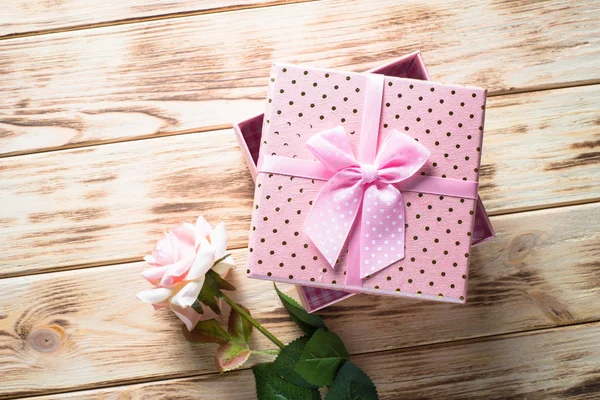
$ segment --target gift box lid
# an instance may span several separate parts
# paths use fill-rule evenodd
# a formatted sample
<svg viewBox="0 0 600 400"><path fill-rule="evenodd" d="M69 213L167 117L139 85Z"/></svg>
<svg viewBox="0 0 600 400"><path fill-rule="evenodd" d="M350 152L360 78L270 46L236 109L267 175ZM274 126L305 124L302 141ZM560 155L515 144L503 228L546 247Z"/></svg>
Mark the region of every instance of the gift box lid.
<svg viewBox="0 0 600 400"><path fill-rule="evenodd" d="M256 172L256 165L262 132L263 116L259 115L237 124L234 127L243 152L254 179ZM418 51L374 70L400 76L409 76L424 79L428 79L427 73ZM352 295L340 291L321 288L299 287L299 294L305 306L309 311L313 311ZM475 223L473 231L473 245L494 236L493 231L480 199L478 199L476 208Z"/></svg>

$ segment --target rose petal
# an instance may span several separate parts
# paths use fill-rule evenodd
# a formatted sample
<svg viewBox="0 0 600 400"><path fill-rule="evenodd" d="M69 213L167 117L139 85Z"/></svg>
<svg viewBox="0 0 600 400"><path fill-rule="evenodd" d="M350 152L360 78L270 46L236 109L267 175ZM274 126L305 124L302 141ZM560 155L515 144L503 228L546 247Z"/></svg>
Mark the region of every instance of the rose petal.
<svg viewBox="0 0 600 400"><path fill-rule="evenodd" d="M155 288L153 289L148 289L138 293L137 298L143 302L148 304L159 303L166 300L171 296L172 292L169 288Z"/></svg>
<svg viewBox="0 0 600 400"><path fill-rule="evenodd" d="M213 271L217 272L223 279L225 278L230 270L231 269L236 267L235 263L232 257L233 256L229 256L217 264L212 267Z"/></svg>
<svg viewBox="0 0 600 400"><path fill-rule="evenodd" d="M159 310L168 307L169 304L168 301L162 301L164 302L156 303L152 304L154 310Z"/></svg>
<svg viewBox="0 0 600 400"><path fill-rule="evenodd" d="M175 235L175 236L179 242L187 243L193 246L195 242L195 227L190 224L184 224L170 229L171 233ZM188 227L191 226L191 228Z"/></svg>
<svg viewBox="0 0 600 400"><path fill-rule="evenodd" d="M152 255L157 263L160 265L166 265L173 264L175 261L173 257L173 253L170 240L169 235L165 233L165 235L160 239L159 239L152 252Z"/></svg>
<svg viewBox="0 0 600 400"><path fill-rule="evenodd" d="M195 253L195 227L190 224L185 224L171 229L171 235L175 237L174 247L176 246L178 260L186 258L194 257Z"/></svg>
<svg viewBox="0 0 600 400"><path fill-rule="evenodd" d="M168 234L167 235L171 244L172 258L173 256L174 263L176 263L181 260L180 255L180 246L178 242L177 236L170 231L166 233Z"/></svg>
<svg viewBox="0 0 600 400"><path fill-rule="evenodd" d="M182 281L193 263L194 259L192 257L188 259L184 259L174 264L167 266L167 270L161 279L160 284L162 286L171 286L177 283Z"/></svg>
<svg viewBox="0 0 600 400"><path fill-rule="evenodd" d="M197 281L193 281L188 283L171 298L170 303L172 305L184 308L192 306L196 300L202 288L204 281L204 277L203 277Z"/></svg>
<svg viewBox="0 0 600 400"><path fill-rule="evenodd" d="M196 249L194 245L190 245L186 243L179 248L180 259L192 259L194 258L196 253Z"/></svg>
<svg viewBox="0 0 600 400"><path fill-rule="evenodd" d="M206 238L211 233L212 229L212 228L205 219L201 216L197 218L196 227L196 239L195 243L196 249L200 243L202 239Z"/></svg>
<svg viewBox="0 0 600 400"><path fill-rule="evenodd" d="M199 250L195 258L194 262L189 271L185 279L189 281L195 280L199 278L204 276L209 269L213 266L215 259L215 254L214 249L210 243L206 239L202 239Z"/></svg>
<svg viewBox="0 0 600 400"><path fill-rule="evenodd" d="M186 308L182 308L174 306L169 307L179 319L183 321L189 331L193 330L196 325L199 321L204 320L204 315L197 313L194 309L190 307Z"/></svg>
<svg viewBox="0 0 600 400"><path fill-rule="evenodd" d="M150 255L146 255L148 256L144 256L143 260L150 264L154 266L159 265L156 260L154 256Z"/></svg>
<svg viewBox="0 0 600 400"><path fill-rule="evenodd" d="M193 231L194 233L194 237L195 235L196 226L193 224L186 222L185 221L182 225L187 228Z"/></svg>
<svg viewBox="0 0 600 400"><path fill-rule="evenodd" d="M146 270L141 273L141 275L153 285L157 285L163 277L168 267L169 266L157 266Z"/></svg>
<svg viewBox="0 0 600 400"><path fill-rule="evenodd" d="M214 229L210 234L210 241L215 250L215 257L218 259L224 256L227 246L227 233L225 225L223 222L220 222Z"/></svg>

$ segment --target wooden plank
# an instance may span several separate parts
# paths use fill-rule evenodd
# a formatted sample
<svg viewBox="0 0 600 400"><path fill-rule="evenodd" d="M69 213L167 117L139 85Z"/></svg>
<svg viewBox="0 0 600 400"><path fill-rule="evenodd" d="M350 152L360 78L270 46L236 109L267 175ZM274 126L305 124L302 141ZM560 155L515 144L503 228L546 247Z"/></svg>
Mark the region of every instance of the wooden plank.
<svg viewBox="0 0 600 400"><path fill-rule="evenodd" d="M600 397L600 373L597 368L600 361L600 348L598 340L600 333L600 323L512 335L469 342L461 342L356 356L352 360L368 373L376 384L381 400L424 399L525 399L532 400L573 399L587 400ZM253 376L249 370L225 374L177 379L75 393L35 397L39 400L75 399L104 400L175 398L184 400L209 399L213 400L256 399Z"/></svg>
<svg viewBox="0 0 600 400"><path fill-rule="evenodd" d="M600 320L600 230L600 203L567 207L494 217L498 238L474 249L467 305L425 302L377 296L356 296L320 312L330 328L340 334L352 354L379 351L587 322ZM214 372L212 357L214 346L190 346L181 336L178 322L168 311L156 312L136 300L134 294L148 286L138 274L145 265L136 263L0 280L0 372L4 379L0 389L0 396L29 395L192 375ZM270 282L245 279L244 250L236 250L234 256L242 266L233 272L233 283L239 290L233 295L253 310L253 315L278 337L287 343L300 333L289 321L277 299ZM49 331L48 353L35 350L31 343L38 334ZM397 368L394 362L390 368L368 367L383 386L388 380L384 374ZM481 358L474 356L478 351L458 357L455 362L466 363L463 358L470 354L474 366L480 367ZM254 347L263 349L274 346L257 334ZM411 375L398 375L397 382L408 385ZM415 357L401 357L409 366L419 362ZM446 353L440 350L437 356L441 367ZM561 354L559 348L547 354ZM385 360L397 358L386 354Z"/></svg>
<svg viewBox="0 0 600 400"><path fill-rule="evenodd" d="M94 2L93 6L82 0L66 0L51 2L35 0L20 0L0 3L0 39L13 37L46 33L68 30L134 22L142 20L165 18L186 15L193 15L229 11L244 8L248 8L297 2L293 0L205 0L193 2L178 0L126 0L117 2L108 0L102 0Z"/></svg>
<svg viewBox="0 0 600 400"><path fill-rule="evenodd" d="M439 0L429 2L365 1L331 0L148 22L0 41L0 72L3 78L0 123L0 147L2 154L15 154L167 134L227 125L262 109L270 63L272 59L362 71L420 48L434 78L438 80L487 87L492 94L600 81L597 64L600 53L600 1L558 1L539 3L470 2Z"/></svg>
<svg viewBox="0 0 600 400"><path fill-rule="evenodd" d="M568 203L586 198L598 198L600 182L600 152L600 109L594 107L584 96L600 96L600 85L587 87L496 97L488 99L481 171L483 176L479 191L487 206L493 212L512 212L536 207ZM540 195L546 199L539 202Z"/></svg>
<svg viewBox="0 0 600 400"><path fill-rule="evenodd" d="M225 220L231 232L230 243L235 248L247 242L253 193L253 185L232 130L162 138L6 159L0 161L4 187L0 194L2 230L11 237L0 248L2 255L0 277L13 273L26 274L51 270L70 265L96 265L116 260L139 260L154 244L163 231L186 220L194 221L200 214L212 221Z"/></svg>
<svg viewBox="0 0 600 400"><path fill-rule="evenodd" d="M232 133L228 130L176 136L0 159L0 172L3 188L0 194L0 231L6 240L0 241L0 277L92 265L138 260L149 250L162 230L202 214L214 221L222 219L228 222L232 247L246 246L253 193L253 185ZM595 99L600 97L600 85L496 97L489 100L480 191L489 211L496 214L560 204L591 201L598 198L598 147L600 143L600 116Z"/></svg>

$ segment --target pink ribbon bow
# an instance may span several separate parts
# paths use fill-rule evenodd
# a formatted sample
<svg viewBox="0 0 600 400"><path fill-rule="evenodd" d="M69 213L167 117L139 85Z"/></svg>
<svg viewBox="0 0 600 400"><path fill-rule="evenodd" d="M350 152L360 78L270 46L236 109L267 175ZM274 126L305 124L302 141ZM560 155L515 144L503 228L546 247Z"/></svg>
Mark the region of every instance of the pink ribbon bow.
<svg viewBox="0 0 600 400"><path fill-rule="evenodd" d="M330 265L334 266L355 223L360 223L360 279L373 274L395 262L404 258L404 206L402 194L394 185L406 180L415 174L424 164L430 154L428 149L407 135L394 130L385 141L376 156L373 164L358 162L353 153L349 139L342 126L320 133L310 138L307 143L309 149L328 171L334 174L328 181L318 196L305 223L304 229L315 245L324 256Z"/></svg>

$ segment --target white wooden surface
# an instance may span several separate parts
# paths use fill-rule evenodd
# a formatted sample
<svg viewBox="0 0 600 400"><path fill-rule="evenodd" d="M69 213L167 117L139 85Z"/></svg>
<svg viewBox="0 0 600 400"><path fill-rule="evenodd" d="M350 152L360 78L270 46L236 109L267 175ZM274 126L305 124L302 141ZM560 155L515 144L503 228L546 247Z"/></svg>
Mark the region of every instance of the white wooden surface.
<svg viewBox="0 0 600 400"><path fill-rule="evenodd" d="M474 249L468 304L463 306L359 295L320 312L329 326L343 337L354 360L374 378L383 399L424 398L471 399L487 398L568 399L600 399L600 208L600 124L598 60L600 56L600 1L500 2L431 1L426 3L382 1L146 1L142 0L98 1L94 6L75 0L48 1L22 0L0 5L0 183L0 375L0 399L32 397L47 399L254 399L254 380L248 369L217 376L212 362L213 346L192 346L182 339L178 320L166 312L154 312L133 297L146 285L138 273L144 268L141 257L149 251L162 230L200 214L227 222L231 234L230 247L240 264L244 264L253 186L230 129L231 123L262 109L270 59L363 70L420 48L434 80L485 86L490 90L483 155L481 191L499 238ZM236 297L251 307L255 316L286 342L300 334L284 312L268 282L246 280L243 266L233 273ZM270 344L257 334L254 345L267 348Z"/></svg>

